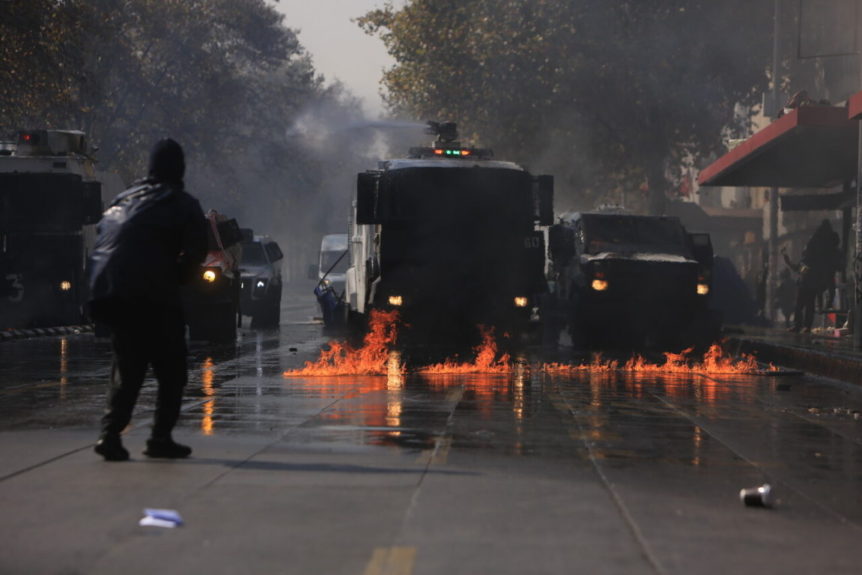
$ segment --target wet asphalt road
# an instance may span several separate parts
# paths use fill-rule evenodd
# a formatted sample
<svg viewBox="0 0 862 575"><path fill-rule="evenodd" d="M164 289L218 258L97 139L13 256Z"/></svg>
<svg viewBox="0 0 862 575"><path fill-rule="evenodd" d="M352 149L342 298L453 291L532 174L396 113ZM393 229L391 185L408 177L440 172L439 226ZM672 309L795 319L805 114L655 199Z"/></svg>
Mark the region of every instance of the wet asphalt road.
<svg viewBox="0 0 862 575"><path fill-rule="evenodd" d="M363 516L362 528L346 534L330 520L301 519L307 550L334 540L365 541L365 530L383 532L390 546L371 545L365 553L348 545L329 547L328 561L294 552L293 567L269 572L314 573L859 573L862 569L862 419L860 388L803 375L755 376L636 376L620 374L547 375L536 369L512 375L430 375L285 378L283 371L300 367L326 342L311 297L286 298L281 329L272 331L243 330L236 346L191 345L190 378L182 420L175 435L193 445L216 441L261 441L269 451L307 459L291 471L312 474L325 485L335 473L342 482L382 492L308 489L294 494L322 516L345 511ZM49 431L96 438L110 356L107 341L85 334L0 342L0 441L9 441L12 432ZM774 487L777 501L773 509L745 508L738 499L739 489L768 482ZM155 397L151 385L142 394L134 426L145 429ZM0 480L0 500L5 489L31 473L6 461ZM236 468L273 473L283 468L249 458ZM544 358L538 351L527 358L535 365ZM0 522L0 533L7 535L15 528ZM49 463L29 461L27 469Z"/></svg>

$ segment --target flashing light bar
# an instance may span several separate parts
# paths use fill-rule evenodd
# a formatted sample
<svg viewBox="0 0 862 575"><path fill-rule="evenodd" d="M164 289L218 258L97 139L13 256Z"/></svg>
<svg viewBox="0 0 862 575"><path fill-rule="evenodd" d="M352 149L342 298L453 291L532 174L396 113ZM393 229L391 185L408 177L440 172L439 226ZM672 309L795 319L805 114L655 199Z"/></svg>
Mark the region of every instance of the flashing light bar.
<svg viewBox="0 0 862 575"><path fill-rule="evenodd" d="M470 156L472 153L472 151L468 149L452 149L434 148L434 154L438 156L454 156L459 157Z"/></svg>
<svg viewBox="0 0 862 575"><path fill-rule="evenodd" d="M439 158L471 158L488 159L493 157L491 150L486 149L451 147L436 147L432 148L411 148L409 156L413 158L438 157Z"/></svg>

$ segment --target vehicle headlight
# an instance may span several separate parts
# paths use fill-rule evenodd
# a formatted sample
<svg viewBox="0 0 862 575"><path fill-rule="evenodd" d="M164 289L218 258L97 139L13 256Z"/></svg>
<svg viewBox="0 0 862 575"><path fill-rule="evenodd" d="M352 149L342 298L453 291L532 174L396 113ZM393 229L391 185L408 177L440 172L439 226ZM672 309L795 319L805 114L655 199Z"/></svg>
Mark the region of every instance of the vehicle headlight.
<svg viewBox="0 0 862 575"><path fill-rule="evenodd" d="M220 274L218 268L206 268L202 274L202 278L205 282L210 283L216 282Z"/></svg>
<svg viewBox="0 0 862 575"><path fill-rule="evenodd" d="M514 305L519 308L526 308L529 302L528 298L523 296L518 296L514 297Z"/></svg>
<svg viewBox="0 0 862 575"><path fill-rule="evenodd" d="M598 291L606 291L608 288L608 282L604 279L596 278L592 280L591 286L593 290Z"/></svg>
<svg viewBox="0 0 862 575"><path fill-rule="evenodd" d="M399 295L390 295L388 298L388 302L390 306L398 307L403 305L403 297Z"/></svg>
<svg viewBox="0 0 862 575"><path fill-rule="evenodd" d="M258 288L264 288L266 285L266 281L262 279L258 279L260 280L257 280L255 286Z"/></svg>
<svg viewBox="0 0 862 575"><path fill-rule="evenodd" d="M60 282L59 287L61 291L70 291L72 288L72 283L69 281L65 280Z"/></svg>
<svg viewBox="0 0 862 575"><path fill-rule="evenodd" d="M696 288L697 292L697 294L702 296L707 295L708 295L710 291L710 287L709 284L705 283L698 283Z"/></svg>

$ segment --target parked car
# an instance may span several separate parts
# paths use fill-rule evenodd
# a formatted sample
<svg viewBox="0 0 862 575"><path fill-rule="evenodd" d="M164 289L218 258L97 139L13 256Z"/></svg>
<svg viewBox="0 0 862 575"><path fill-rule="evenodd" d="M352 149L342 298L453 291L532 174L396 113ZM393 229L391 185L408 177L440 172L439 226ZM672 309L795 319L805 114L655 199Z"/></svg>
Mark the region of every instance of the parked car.
<svg viewBox="0 0 862 575"><path fill-rule="evenodd" d="M322 237L318 263L314 274L318 282L314 292L318 300L325 326L330 328L344 324L346 312L345 301L345 273L349 265L348 246L348 234L329 234Z"/></svg>
<svg viewBox="0 0 862 575"><path fill-rule="evenodd" d="M283 254L277 242L267 235L253 235L251 230L245 229L243 233L242 252L240 265L241 287L240 307L242 315L252 316L252 327L278 326L280 320L280 311L283 282L281 264L283 260Z"/></svg>

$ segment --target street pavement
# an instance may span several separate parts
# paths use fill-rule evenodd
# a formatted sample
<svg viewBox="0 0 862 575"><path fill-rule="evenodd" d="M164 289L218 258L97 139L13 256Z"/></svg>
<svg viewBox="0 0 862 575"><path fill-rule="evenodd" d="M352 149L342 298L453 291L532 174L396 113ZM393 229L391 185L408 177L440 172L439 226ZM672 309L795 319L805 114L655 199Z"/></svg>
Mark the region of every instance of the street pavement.
<svg viewBox="0 0 862 575"><path fill-rule="evenodd" d="M862 562L860 476L862 472L862 388L807 374L708 376L590 374L550 376L538 370L511 375L377 376L286 379L282 371L302 367L328 339L314 317L314 299L300 293L286 299L280 331L243 330L236 346L191 345L190 382L177 439L195 447L192 459L176 461L149 460L142 455L154 398L150 388L141 396L139 412L124 439L134 459L121 463L104 462L92 452L109 363L107 344L89 333L0 341L0 530L2 574L373 574L738 573L859 573ZM777 498L773 508L750 508L739 502L739 490L770 482ZM139 526L145 508L174 509L185 522L175 529ZM783 341L781 333L739 333L732 342ZM818 349L809 336L780 346Z"/></svg>

